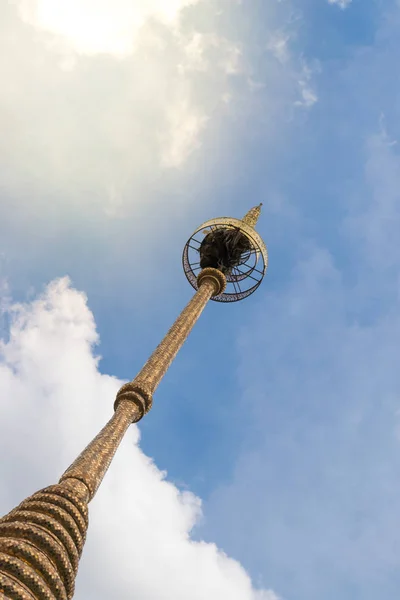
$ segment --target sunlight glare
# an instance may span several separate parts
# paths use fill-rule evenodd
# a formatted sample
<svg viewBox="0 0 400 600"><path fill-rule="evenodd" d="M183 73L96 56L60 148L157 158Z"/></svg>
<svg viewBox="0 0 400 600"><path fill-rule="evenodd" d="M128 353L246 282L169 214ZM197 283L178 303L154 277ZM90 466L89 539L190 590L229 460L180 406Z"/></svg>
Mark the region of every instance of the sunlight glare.
<svg viewBox="0 0 400 600"><path fill-rule="evenodd" d="M194 4L199 0L51 0L37 0L35 11L24 11L25 17L30 14L29 20L42 29L63 37L78 53L91 54L105 53L117 55L125 55L133 51L135 38L146 21L151 18L155 18L170 26L176 23L183 7Z"/></svg>

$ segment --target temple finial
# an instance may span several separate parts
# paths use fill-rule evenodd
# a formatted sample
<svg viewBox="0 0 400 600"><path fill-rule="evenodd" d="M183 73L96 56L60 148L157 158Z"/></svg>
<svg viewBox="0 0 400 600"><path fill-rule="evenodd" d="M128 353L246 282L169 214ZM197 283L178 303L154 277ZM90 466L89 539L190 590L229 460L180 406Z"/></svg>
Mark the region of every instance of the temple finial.
<svg viewBox="0 0 400 600"><path fill-rule="evenodd" d="M261 212L262 203L261 202L258 206L254 207L248 211L248 213L243 217L242 221L246 224L254 228L255 228L256 225Z"/></svg>

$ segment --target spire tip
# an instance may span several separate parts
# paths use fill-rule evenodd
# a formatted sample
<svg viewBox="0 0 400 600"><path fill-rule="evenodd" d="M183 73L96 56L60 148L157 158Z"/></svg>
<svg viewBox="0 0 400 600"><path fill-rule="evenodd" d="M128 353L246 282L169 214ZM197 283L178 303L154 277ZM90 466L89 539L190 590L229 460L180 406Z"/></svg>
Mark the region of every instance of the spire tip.
<svg viewBox="0 0 400 600"><path fill-rule="evenodd" d="M255 228L256 225L261 212L261 208L263 205L262 201L259 205L254 207L248 211L248 212L243 219L243 222L252 227Z"/></svg>

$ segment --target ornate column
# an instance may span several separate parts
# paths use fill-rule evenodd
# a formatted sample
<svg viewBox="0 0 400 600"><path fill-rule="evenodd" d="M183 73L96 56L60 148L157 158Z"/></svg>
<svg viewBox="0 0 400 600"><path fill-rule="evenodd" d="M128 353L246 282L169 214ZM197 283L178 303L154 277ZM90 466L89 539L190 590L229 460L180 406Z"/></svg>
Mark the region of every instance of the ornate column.
<svg viewBox="0 0 400 600"><path fill-rule="evenodd" d="M75 579L88 525L88 503L94 496L129 425L140 420L151 408L153 393L186 339L210 298L223 293L226 283L224 274L213 267L202 270L197 279L198 290L135 379L121 388L117 395L114 415L98 435L86 448L62 476L59 483L37 492L0 520L0 600L70 600L74 593Z"/></svg>
<svg viewBox="0 0 400 600"><path fill-rule="evenodd" d="M70 600L74 593L75 579L88 525L88 504L95 494L129 425L140 420L152 407L152 395L210 299L220 302L235 302L250 296L260 285L267 267L268 255L264 242L255 230L262 204L249 211L242 220L224 217L210 220L199 227L186 244L183 254L183 264L186 277L197 291L162 341L134 380L122 386L116 397L114 415L102 430L65 472L57 484L37 492L0 520L0 600ZM202 241L197 240L199 235L205 236Z"/></svg>

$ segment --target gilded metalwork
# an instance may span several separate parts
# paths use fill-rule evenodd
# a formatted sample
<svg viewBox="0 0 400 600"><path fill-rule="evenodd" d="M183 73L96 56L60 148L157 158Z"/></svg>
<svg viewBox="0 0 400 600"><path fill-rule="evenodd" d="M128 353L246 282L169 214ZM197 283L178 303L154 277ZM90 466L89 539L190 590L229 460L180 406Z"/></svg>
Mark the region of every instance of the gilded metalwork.
<svg viewBox="0 0 400 600"><path fill-rule="evenodd" d="M153 394L210 299L225 301L227 285L232 283L232 272L225 276L222 271L214 268L205 268L196 276L191 269L191 264L184 259L185 271L190 281L197 291L134 380L122 386L117 395L114 406L115 412L108 423L65 472L58 483L34 494L0 520L0 599L13 600L71 600L74 593L75 579L88 525L88 503L94 496L107 471L117 449L130 424L139 421L151 408ZM252 254L260 254L266 267L267 253L262 241L254 229L259 214L260 206L250 211L242 221L235 219L215 219L206 224L212 227L235 227L245 234L251 242ZM242 275L249 278L254 271L253 267Z"/></svg>
<svg viewBox="0 0 400 600"><path fill-rule="evenodd" d="M197 228L185 246L182 259L185 275L194 289L198 289L198 274L201 269L199 255L203 236L220 229L240 231L249 240L250 251L244 253L242 262L227 275L227 285L225 291L213 297L212 300L219 302L233 302L241 300L251 295L259 286L266 272L268 264L268 254L266 246L261 237L254 228L260 214L262 204L249 211L242 220L228 217L215 218L204 223Z"/></svg>
<svg viewBox="0 0 400 600"><path fill-rule="evenodd" d="M86 535L88 520L87 504L60 483L40 491L24 501L15 509L0 520L0 592L10 599L21 598L32 600L69 600L73 596L75 578Z"/></svg>
<svg viewBox="0 0 400 600"><path fill-rule="evenodd" d="M265 244L258 232L242 220L228 217L221 217L207 221L195 230L194 235L208 228L231 226L239 229L247 236L249 240L263 256L265 263L265 271L268 265L268 252Z"/></svg>
<svg viewBox="0 0 400 600"><path fill-rule="evenodd" d="M256 225L258 221L261 211L262 204L261 202L258 206L254 207L248 211L248 212L242 220L243 222L251 227L255 228Z"/></svg>
<svg viewBox="0 0 400 600"><path fill-rule="evenodd" d="M197 278L197 282L199 290L203 286L210 284L214 285L214 289L211 295L211 298L218 296L224 292L226 288L227 282L225 275L220 271L216 269L210 268L204 268L200 273ZM204 307L200 310L202 311Z"/></svg>
<svg viewBox="0 0 400 600"><path fill-rule="evenodd" d="M135 403L131 402L121 402L117 407L113 416L103 429L85 449L63 475L59 481L62 482L72 479L80 481L87 487L88 493L88 502L93 498L107 470L118 447L130 424L139 420L141 416L140 411Z"/></svg>
<svg viewBox="0 0 400 600"><path fill-rule="evenodd" d="M225 276L215 269L204 269L199 279L199 289L179 316L157 348L150 357L133 381L123 386L117 396L116 407L121 399L129 399L129 393L140 394L146 404L146 412L151 409L153 395L160 382L200 316L210 298L222 292L226 284Z"/></svg>

